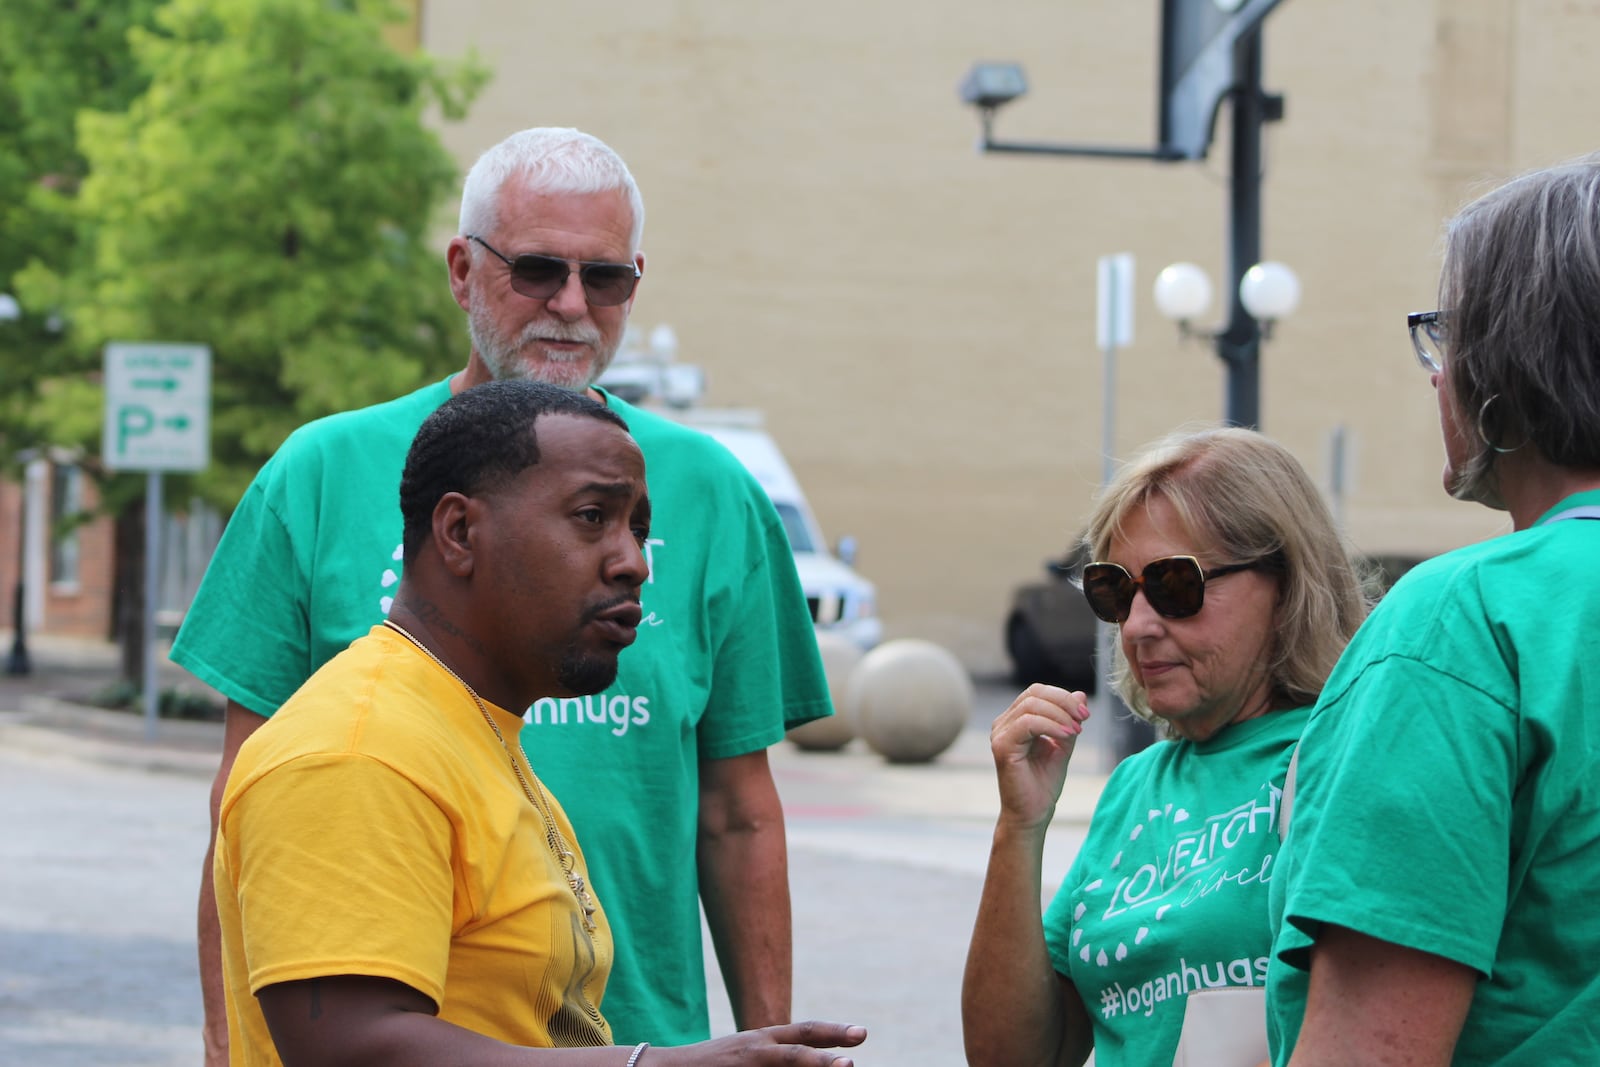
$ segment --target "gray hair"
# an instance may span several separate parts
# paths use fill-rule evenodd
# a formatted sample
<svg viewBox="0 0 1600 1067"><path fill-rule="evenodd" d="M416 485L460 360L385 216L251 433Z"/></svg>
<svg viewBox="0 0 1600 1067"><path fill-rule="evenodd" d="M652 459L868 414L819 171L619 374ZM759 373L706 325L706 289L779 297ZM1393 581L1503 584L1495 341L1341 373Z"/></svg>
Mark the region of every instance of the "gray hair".
<svg viewBox="0 0 1600 1067"><path fill-rule="evenodd" d="M1097 498L1083 538L1094 559L1104 560L1129 518L1159 496L1172 506L1200 551L1211 549L1222 563L1264 560L1263 570L1279 580L1279 594L1268 677L1274 709L1314 703L1334 665L1370 606L1351 552L1322 497L1297 459L1283 446L1252 430L1227 427L1180 431L1158 441L1121 469ZM1152 718L1146 698L1118 646L1113 680L1124 700L1139 715Z"/></svg>
<svg viewBox="0 0 1600 1067"><path fill-rule="evenodd" d="M540 127L517 132L481 154L465 178L461 202L459 226L460 235L493 233L499 222L499 194L508 180L520 179L528 188L547 193L600 193L614 191L626 197L631 210L630 251L639 251L645 215L642 196L622 157L596 137L572 128Z"/></svg>
<svg viewBox="0 0 1600 1067"><path fill-rule="evenodd" d="M1446 383L1452 391L1469 440L1475 436L1480 450L1457 471L1451 494L1463 499L1496 500L1493 469L1497 453L1531 446L1548 462L1570 468L1600 468L1600 153L1516 178L1464 207L1448 225L1439 299L1445 322Z"/></svg>

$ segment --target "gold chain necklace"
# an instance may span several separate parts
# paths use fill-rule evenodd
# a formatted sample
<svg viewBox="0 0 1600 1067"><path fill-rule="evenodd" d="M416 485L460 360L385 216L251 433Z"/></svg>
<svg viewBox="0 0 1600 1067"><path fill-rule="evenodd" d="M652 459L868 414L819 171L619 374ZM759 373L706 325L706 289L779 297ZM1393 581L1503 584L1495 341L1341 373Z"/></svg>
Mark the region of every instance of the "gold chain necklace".
<svg viewBox="0 0 1600 1067"><path fill-rule="evenodd" d="M591 933L596 930L594 900L582 875L576 870L575 857L555 822L543 789L536 777L530 783L484 703L472 687L419 640L392 620L386 619L384 625L399 634L460 684L471 698L505 753L524 794L541 818L546 832L546 839L582 911L584 928Z"/></svg>

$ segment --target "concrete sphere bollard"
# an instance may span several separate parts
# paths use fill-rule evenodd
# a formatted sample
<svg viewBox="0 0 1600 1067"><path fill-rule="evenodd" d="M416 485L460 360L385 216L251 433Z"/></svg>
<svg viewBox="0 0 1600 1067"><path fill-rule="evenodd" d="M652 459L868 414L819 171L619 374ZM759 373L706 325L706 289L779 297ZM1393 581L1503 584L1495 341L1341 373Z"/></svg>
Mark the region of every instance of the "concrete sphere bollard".
<svg viewBox="0 0 1600 1067"><path fill-rule="evenodd" d="M807 723L786 732L788 739L802 749L818 751L837 751L857 735L846 713L845 698L848 679L864 655L857 646L842 636L820 630L816 635L835 715Z"/></svg>
<svg viewBox="0 0 1600 1067"><path fill-rule="evenodd" d="M865 655L851 674L845 701L854 730L871 748L893 763L927 762L935 758L954 742L971 718L974 693L970 678L955 656L941 646L924 640L900 639L884 643Z"/></svg>

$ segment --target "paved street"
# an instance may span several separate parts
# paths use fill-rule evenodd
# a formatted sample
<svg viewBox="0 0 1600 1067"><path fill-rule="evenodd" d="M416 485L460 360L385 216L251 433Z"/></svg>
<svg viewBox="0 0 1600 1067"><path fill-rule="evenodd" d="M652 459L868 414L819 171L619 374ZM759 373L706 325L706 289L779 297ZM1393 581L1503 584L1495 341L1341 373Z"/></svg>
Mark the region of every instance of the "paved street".
<svg viewBox="0 0 1600 1067"><path fill-rule="evenodd" d="M199 993L194 958L194 892L206 831L206 785L201 778L134 771L17 750L0 749L0 985L0 1063L13 1067L188 1067L198 1064Z"/></svg>
<svg viewBox="0 0 1600 1067"><path fill-rule="evenodd" d="M216 724L162 721L160 741L146 745L137 716L84 710L35 698L22 703L0 689L0 1067L197 1067L199 1011L193 949L193 900L205 836L205 793L221 735ZM808 753L783 743L771 755L788 816L796 945L796 1015L863 1023L873 1034L856 1059L865 1066L904 1067L962 1063L958 996L964 955L978 898L996 799L984 728L1013 695L1006 685L980 685L972 725L934 765L890 766L857 741L839 753ZM1068 780L1045 865L1059 878L1079 843L1102 778L1088 773ZM713 1029L723 1033L732 1026L725 999L713 981Z"/></svg>

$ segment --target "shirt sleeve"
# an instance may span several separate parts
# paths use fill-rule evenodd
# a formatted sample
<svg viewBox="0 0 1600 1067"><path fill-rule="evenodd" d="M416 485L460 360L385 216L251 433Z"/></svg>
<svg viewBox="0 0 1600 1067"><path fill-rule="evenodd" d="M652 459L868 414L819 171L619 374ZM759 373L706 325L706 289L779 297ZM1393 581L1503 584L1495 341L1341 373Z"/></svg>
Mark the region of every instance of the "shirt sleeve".
<svg viewBox="0 0 1600 1067"><path fill-rule="evenodd" d="M1301 745L1284 917L1300 935L1280 942L1280 955L1289 965L1306 968L1306 950L1324 924L1335 924L1387 942L1449 958L1487 974L1492 966L1507 900L1517 755L1517 720L1513 710L1470 683L1413 658L1390 655L1366 667L1341 694L1317 710Z"/></svg>
<svg viewBox="0 0 1600 1067"><path fill-rule="evenodd" d="M748 568L727 611L727 622L715 653L711 699L697 733L700 758L725 758L763 749L782 739L786 730L833 712L811 618L805 603L787 536L763 490L752 482L746 498L749 529Z"/></svg>
<svg viewBox="0 0 1600 1067"><path fill-rule="evenodd" d="M309 638L307 573L297 558L287 523L272 501L273 464L268 464L252 483L229 520L175 640L170 659L231 700L260 715L271 716L312 671Z"/></svg>
<svg viewBox="0 0 1600 1067"><path fill-rule="evenodd" d="M226 863L219 862L219 893L231 888L238 902L245 961L252 993L275 983L349 974L388 978L404 983L441 1003L449 959L454 894L449 820L421 790L388 766L365 756L341 754L301 757L272 770L245 786L224 811L218 841Z"/></svg>

